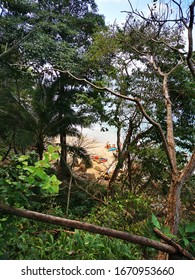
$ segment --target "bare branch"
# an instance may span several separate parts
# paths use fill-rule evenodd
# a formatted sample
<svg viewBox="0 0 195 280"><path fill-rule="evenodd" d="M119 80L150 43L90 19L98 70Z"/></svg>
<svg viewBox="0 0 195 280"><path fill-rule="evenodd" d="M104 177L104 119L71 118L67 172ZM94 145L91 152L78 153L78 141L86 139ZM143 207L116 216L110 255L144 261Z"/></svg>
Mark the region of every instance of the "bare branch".
<svg viewBox="0 0 195 280"><path fill-rule="evenodd" d="M187 29L187 25L185 20L184 19L183 11L181 5L174 0L172 0L174 4L178 6L180 17L179 15L179 20L183 22L184 25Z"/></svg>
<svg viewBox="0 0 195 280"><path fill-rule="evenodd" d="M171 156L169 152L169 148L167 144L166 138L162 129L161 125L155 121L149 116L138 98L135 98L123 95L110 89L106 87L100 87L91 82L84 78L79 78L74 75L69 71L64 71L57 69L53 69L54 71L58 71L62 73L67 74L74 79L81 82L84 82L89 85L96 89L103 91L106 91L117 97L130 101L135 103L143 115L146 119L150 123L157 128L158 132L160 133L167 157L169 163L172 170L174 170L174 166L172 162Z"/></svg>
<svg viewBox="0 0 195 280"><path fill-rule="evenodd" d="M195 170L195 150L194 150L191 157L189 161L184 168L180 176L181 180L183 184L191 177Z"/></svg>
<svg viewBox="0 0 195 280"><path fill-rule="evenodd" d="M194 78L195 76L195 69L192 58L193 50L193 32L194 18L195 14L194 11L195 5L195 1L192 1L194 2L190 5L189 10L190 8L190 20L188 28L188 49L187 60L188 66L193 76Z"/></svg>

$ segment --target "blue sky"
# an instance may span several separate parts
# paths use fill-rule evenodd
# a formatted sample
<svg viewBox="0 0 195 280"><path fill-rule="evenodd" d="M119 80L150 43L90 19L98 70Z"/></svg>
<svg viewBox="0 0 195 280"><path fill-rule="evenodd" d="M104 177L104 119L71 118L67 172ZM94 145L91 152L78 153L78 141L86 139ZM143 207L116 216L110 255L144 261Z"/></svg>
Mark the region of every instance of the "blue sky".
<svg viewBox="0 0 195 280"><path fill-rule="evenodd" d="M130 9L129 3L128 0L95 0L96 4L98 5L99 11L100 14L104 14L106 22L112 24L116 20L117 24L118 23L124 22L127 14L125 13L121 13L121 11L129 11ZM152 2L152 0L131 0L133 7L143 11L147 9L147 4L151 4Z"/></svg>

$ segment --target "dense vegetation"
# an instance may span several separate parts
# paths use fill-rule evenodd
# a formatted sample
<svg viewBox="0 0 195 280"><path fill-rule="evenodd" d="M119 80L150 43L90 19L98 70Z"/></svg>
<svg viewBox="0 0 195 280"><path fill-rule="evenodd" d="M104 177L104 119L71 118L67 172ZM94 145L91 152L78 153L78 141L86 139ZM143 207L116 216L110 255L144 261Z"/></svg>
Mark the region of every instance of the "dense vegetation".
<svg viewBox="0 0 195 280"><path fill-rule="evenodd" d="M195 231L194 213L195 157L194 147L195 131L195 82L194 57L192 36L193 32L195 1L187 8L184 1L171 1L165 6L159 1L154 1L150 8L150 16L146 17L130 5L125 25L106 26L103 16L99 15L97 6L93 0L53 1L3 1L0 5L0 161L0 259L143 259L166 258L169 252L171 258L192 258L195 253L194 235ZM107 174L106 181L90 179L84 172L94 164L83 143L79 127L89 127L94 123L115 125L117 137L117 156L115 160L116 165L111 174ZM24 209L68 219L87 223L84 232L82 226L71 227L47 223L47 216L41 221L29 215L23 215ZM129 242L124 238L111 238L107 230L111 229L132 234L135 241ZM169 245L163 252L158 252L156 245L150 245L150 241L160 241L165 234ZM83 174L76 172L75 165L79 161L84 169ZM90 224L102 227L105 234L101 234L101 229L95 231L90 230ZM69 136L74 137L78 142L68 142ZM59 138L59 145L55 144L55 137ZM188 40L184 38L187 30Z"/></svg>

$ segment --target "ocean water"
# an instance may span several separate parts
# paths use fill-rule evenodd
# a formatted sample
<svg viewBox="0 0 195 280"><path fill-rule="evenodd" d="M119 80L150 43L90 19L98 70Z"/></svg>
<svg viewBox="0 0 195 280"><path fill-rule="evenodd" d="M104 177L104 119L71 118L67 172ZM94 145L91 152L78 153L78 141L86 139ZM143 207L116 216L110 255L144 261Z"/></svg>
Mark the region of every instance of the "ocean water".
<svg viewBox="0 0 195 280"><path fill-rule="evenodd" d="M82 130L82 134L88 138L93 139L98 142L103 143L104 145L108 142L111 144L116 144L117 142L117 136L116 127L112 126L104 125L104 124L100 126L99 124L95 124L89 128L83 128ZM107 130L103 131L102 132L102 128L106 128Z"/></svg>

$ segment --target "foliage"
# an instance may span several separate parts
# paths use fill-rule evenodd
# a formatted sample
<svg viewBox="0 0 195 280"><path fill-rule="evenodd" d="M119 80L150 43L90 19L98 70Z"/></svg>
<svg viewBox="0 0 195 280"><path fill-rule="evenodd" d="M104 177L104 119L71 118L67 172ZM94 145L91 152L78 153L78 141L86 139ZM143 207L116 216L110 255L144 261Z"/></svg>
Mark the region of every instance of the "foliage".
<svg viewBox="0 0 195 280"><path fill-rule="evenodd" d="M129 145L129 151L132 157L136 159L134 162L142 166L133 174L133 184L135 185L134 189L140 190L145 192L146 191L154 191L152 186L156 186L155 191L156 192L163 194L166 194L167 192L170 180L170 175L166 173L169 167L165 153L163 149L160 145L156 144L156 145L146 138L147 139L143 139L141 145Z"/></svg>
<svg viewBox="0 0 195 280"><path fill-rule="evenodd" d="M77 185L73 183L72 185L71 192L69 209L68 214L68 218L71 219L82 219L91 212L91 210L97 203L90 195L90 193L92 194L92 192L87 193L85 190L85 186L88 182L81 183L83 182L79 183L80 186ZM55 200L56 202L59 206L62 211L65 212L66 208L66 204L68 193L69 183L65 181L66 182L63 182L58 195Z"/></svg>
<svg viewBox="0 0 195 280"><path fill-rule="evenodd" d="M189 222L185 220L181 221L178 232L178 236L176 236L170 233L170 228L168 227L163 226L162 222L160 222L158 218L152 212L152 216L150 221L148 221L149 229L151 230L149 230L152 239L155 239L160 241L160 238L156 236L152 230L153 227L155 227L159 229L168 237L179 244L193 255L195 255L195 230L195 223L193 222Z"/></svg>
<svg viewBox="0 0 195 280"><path fill-rule="evenodd" d="M139 247L135 245L118 240L112 239L98 235L94 235L78 231L72 233L67 233L62 229L43 229L42 224L38 228L34 223L29 226L29 222L15 221L15 227L9 225L5 226L7 222L5 217L1 219L0 236L1 252L0 259L14 259L25 260L29 259L56 260L81 260L122 259L136 259L141 258Z"/></svg>
<svg viewBox="0 0 195 280"><path fill-rule="evenodd" d="M67 76L63 77L58 71L54 71L53 68L74 70L80 73L86 71L86 59L82 58L91 43L91 37L97 28L104 26L104 21L102 16L97 14L97 6L93 0L78 1L80 0L68 1L31 1L25 0L20 3L18 2L2 1L1 6L1 28L0 57L1 69L0 74L2 79L0 90L3 97L0 103L0 118L1 122L0 129L2 140L9 144L5 156L13 148L15 152L21 151L24 152L26 148L36 146L41 160L44 149L45 141L46 136L52 136L61 135L61 146L62 150L60 163L66 162L67 151L65 139L67 135L77 134L76 125L82 125L87 122L83 119L84 112L80 110L78 105L75 111L77 100L76 94L85 91L80 85L76 84L72 81ZM10 26L14 27L10 33ZM89 160L85 157L86 160L89 164ZM10 52L10 57L6 54ZM83 153L77 149L78 153Z"/></svg>
<svg viewBox="0 0 195 280"><path fill-rule="evenodd" d="M193 254L194 256L195 254L195 222L192 222L186 223L186 220L183 224L181 221L181 224L179 228L179 233L177 239L181 245L182 246L187 250Z"/></svg>
<svg viewBox="0 0 195 280"><path fill-rule="evenodd" d="M150 210L149 206L150 200L141 195L137 196L126 191L126 194L120 195L122 194L117 194L114 199L107 202L106 205L100 205L92 209L87 219L88 222L107 227L123 231L127 231L131 233L139 234L143 233L148 218L150 214Z"/></svg>
<svg viewBox="0 0 195 280"><path fill-rule="evenodd" d="M28 155L14 156L10 161L9 165L1 166L0 171L1 175L0 184L0 194L1 200L8 204L12 206L23 207L29 207L29 205L33 206L32 201L38 196L45 196L57 194L59 191L59 186L61 183L57 178L55 174L52 175L51 171L52 163L59 159L59 155L58 153L59 149L52 146L48 146L48 150L44 154L44 158L41 160L35 162L36 154L32 152L32 153Z"/></svg>

